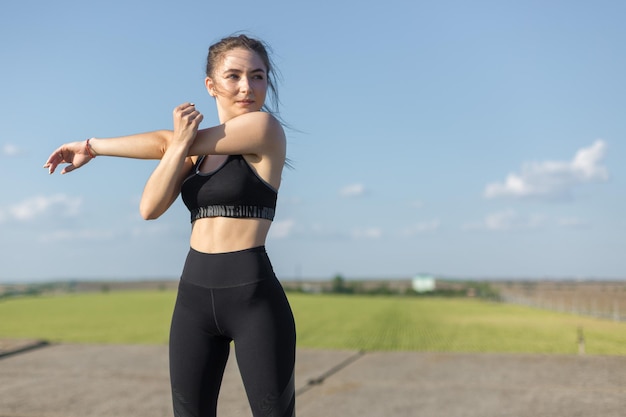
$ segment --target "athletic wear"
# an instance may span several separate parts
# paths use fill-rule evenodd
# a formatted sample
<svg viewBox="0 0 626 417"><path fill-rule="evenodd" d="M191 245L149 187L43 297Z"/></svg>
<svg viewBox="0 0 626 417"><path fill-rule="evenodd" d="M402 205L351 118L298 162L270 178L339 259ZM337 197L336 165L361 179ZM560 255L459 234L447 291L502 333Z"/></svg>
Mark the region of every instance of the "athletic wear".
<svg viewBox="0 0 626 417"><path fill-rule="evenodd" d="M295 325L291 309L283 290L274 273L264 246L240 251L214 254L203 253L190 249L181 278L170 333L170 373L175 417L215 417L218 394L229 352L229 345L233 340L238 365L254 417L293 417L295 408L294 368L295 358Z"/></svg>
<svg viewBox="0 0 626 417"><path fill-rule="evenodd" d="M223 253L203 253L190 248L181 277L170 332L170 373L175 417L215 417L219 390L230 349L230 343L234 342L237 361L254 417L293 417L295 413L295 392L294 375L295 353L295 326L292 312L284 292L275 275L264 246L239 251ZM254 172L242 155L231 155L219 168L209 173L198 171L205 157L198 158L191 175L184 180L181 189L182 198L191 213L191 221L207 217L257 218L273 220L278 192Z"/></svg>
<svg viewBox="0 0 626 417"><path fill-rule="evenodd" d="M242 155L230 155L224 164L214 171L209 173L203 173L198 170L205 156L200 157L194 167L193 174L185 179L181 188L181 194L183 201L191 213L191 222L200 218L211 217L257 218L273 220L276 206L277 192L254 172Z"/></svg>

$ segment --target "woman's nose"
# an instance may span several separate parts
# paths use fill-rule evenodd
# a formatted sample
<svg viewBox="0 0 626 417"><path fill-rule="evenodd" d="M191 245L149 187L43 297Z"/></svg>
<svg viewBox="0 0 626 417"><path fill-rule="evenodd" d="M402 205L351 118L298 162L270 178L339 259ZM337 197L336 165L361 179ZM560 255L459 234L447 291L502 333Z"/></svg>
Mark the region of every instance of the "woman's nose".
<svg viewBox="0 0 626 417"><path fill-rule="evenodd" d="M246 92L250 90L250 83L247 77L242 77L240 81L240 90Z"/></svg>

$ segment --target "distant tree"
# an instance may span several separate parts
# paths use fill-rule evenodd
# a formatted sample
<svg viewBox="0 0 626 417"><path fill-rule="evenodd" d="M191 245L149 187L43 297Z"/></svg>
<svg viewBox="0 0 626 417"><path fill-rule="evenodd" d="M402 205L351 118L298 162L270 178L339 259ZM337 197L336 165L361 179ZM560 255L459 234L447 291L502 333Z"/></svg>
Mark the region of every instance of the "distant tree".
<svg viewBox="0 0 626 417"><path fill-rule="evenodd" d="M331 292L336 293L344 294L349 293L353 293L354 289L346 284L345 280L342 275L338 274L333 278L332 283Z"/></svg>

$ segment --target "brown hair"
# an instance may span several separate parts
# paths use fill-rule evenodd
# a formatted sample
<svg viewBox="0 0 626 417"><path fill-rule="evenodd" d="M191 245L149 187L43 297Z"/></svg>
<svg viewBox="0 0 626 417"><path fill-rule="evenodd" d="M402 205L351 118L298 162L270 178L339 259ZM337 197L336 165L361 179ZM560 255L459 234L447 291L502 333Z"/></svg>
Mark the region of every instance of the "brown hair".
<svg viewBox="0 0 626 417"><path fill-rule="evenodd" d="M249 37L243 34L225 37L209 47L206 65L206 76L214 79L214 72L216 68L220 63L223 55L231 50L238 48L243 48L257 53L266 67L267 73L268 95L272 102L269 106L267 98L263 106L264 110L278 117L279 100L276 85L276 75L272 61L268 53L269 47L263 41Z"/></svg>

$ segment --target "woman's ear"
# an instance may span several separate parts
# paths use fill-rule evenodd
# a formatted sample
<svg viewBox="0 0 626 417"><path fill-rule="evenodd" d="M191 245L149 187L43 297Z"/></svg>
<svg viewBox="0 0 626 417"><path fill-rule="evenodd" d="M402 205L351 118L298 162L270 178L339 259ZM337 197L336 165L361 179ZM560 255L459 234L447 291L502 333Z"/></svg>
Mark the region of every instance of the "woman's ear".
<svg viewBox="0 0 626 417"><path fill-rule="evenodd" d="M208 92L212 97L216 97L215 84L211 78L210 77L206 77L205 80L205 85Z"/></svg>

